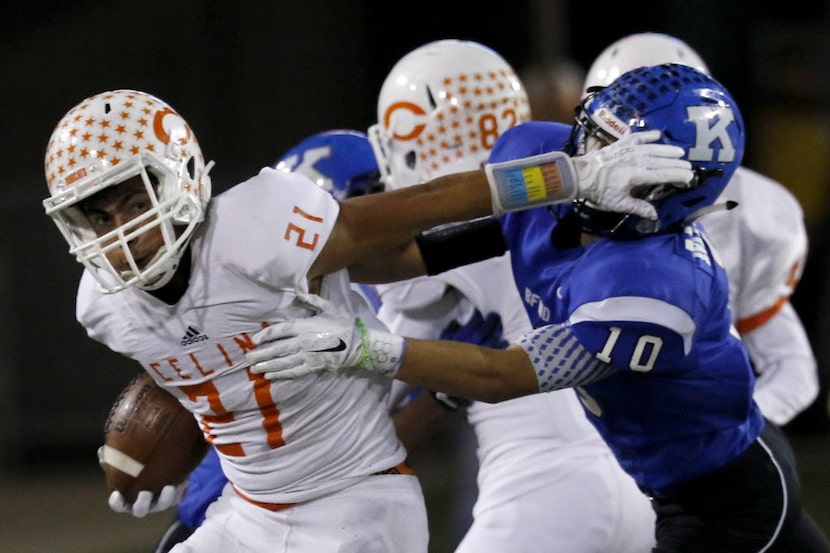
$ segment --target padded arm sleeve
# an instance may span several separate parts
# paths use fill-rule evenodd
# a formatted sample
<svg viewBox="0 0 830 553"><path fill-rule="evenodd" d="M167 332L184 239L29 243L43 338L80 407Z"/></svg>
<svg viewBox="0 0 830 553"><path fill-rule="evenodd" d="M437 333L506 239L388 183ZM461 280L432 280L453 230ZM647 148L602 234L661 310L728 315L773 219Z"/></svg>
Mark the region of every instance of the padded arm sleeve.
<svg viewBox="0 0 830 553"><path fill-rule="evenodd" d="M614 372L614 367L597 359L578 342L569 325L560 324L540 327L526 334L520 339L519 344L525 351L533 364L539 384L539 391L544 392L587 384L608 376Z"/></svg>
<svg viewBox="0 0 830 553"><path fill-rule="evenodd" d="M491 217L484 217L473 221L443 225L425 232L416 238L428 275L432 276L460 266L503 255L508 249L503 236L500 221Z"/></svg>

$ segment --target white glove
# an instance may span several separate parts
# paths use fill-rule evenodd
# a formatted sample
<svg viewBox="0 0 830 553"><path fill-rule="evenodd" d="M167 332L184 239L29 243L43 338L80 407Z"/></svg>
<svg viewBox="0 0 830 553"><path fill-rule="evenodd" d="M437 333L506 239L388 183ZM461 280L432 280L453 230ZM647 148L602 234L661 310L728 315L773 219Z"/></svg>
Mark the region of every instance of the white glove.
<svg viewBox="0 0 830 553"><path fill-rule="evenodd" d="M649 203L631 196L638 186L676 183L679 188L687 187L694 175L689 161L681 159L685 152L682 147L663 144L650 144L661 137L660 130L629 133L621 139L603 148L571 159L577 175L578 185L577 197L589 200L601 208L616 212L631 213L652 220L658 219L655 208Z"/></svg>
<svg viewBox="0 0 830 553"><path fill-rule="evenodd" d="M120 491L112 491L108 499L108 505L116 513L129 514L138 518L142 518L148 514L166 510L178 504L185 494L188 486L188 481L184 480L181 484L164 486L156 497L153 492L148 490L139 491L134 502L128 502ZM99 463L103 464L103 445L97 451Z"/></svg>
<svg viewBox="0 0 830 553"><path fill-rule="evenodd" d="M148 514L163 511L175 506L180 502L186 491L189 482L185 481L178 485L168 485L162 488L161 492L156 497L150 490L143 490L138 493L135 501L131 503L126 501L123 495L117 491L113 491L110 495L108 501L109 506L114 512L130 514L135 517L142 518Z"/></svg>
<svg viewBox="0 0 830 553"><path fill-rule="evenodd" d="M594 152L573 158L560 151L550 152L530 157L485 165L493 203L493 213L497 215L530 207L567 202L577 198L589 200L601 208L616 212L630 213L652 220L658 219L654 205L638 197L638 187L671 183L684 188L692 181L693 173L690 162L681 159L685 152L681 147L662 144L650 144L660 138L660 130L628 133L620 140Z"/></svg>
<svg viewBox="0 0 830 553"><path fill-rule="evenodd" d="M360 369L392 377L397 372L405 347L405 341L402 337L385 332L366 328L360 319L349 316L328 300L312 295L301 295L296 298L313 308L317 313L311 317L274 324L252 335L251 339L259 347L245 354L253 373L262 374L270 380L290 379L325 370Z"/></svg>

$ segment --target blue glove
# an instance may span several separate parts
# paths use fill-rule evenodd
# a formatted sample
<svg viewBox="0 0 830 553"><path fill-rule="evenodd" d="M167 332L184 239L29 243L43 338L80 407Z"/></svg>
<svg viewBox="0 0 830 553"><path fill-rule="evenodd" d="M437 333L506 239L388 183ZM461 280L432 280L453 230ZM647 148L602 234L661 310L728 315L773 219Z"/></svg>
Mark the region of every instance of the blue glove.
<svg viewBox="0 0 830 553"><path fill-rule="evenodd" d="M503 329L500 314L491 311L485 318L477 308L469 321L462 325L453 320L440 334L440 339L457 341L499 349L505 349L509 343L503 338Z"/></svg>

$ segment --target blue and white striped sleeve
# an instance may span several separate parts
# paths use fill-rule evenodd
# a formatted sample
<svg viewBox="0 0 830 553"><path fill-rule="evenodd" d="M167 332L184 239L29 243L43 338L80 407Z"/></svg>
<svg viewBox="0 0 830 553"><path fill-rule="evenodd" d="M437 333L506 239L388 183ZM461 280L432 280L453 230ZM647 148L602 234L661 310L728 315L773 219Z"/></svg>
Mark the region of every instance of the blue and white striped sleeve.
<svg viewBox="0 0 830 553"><path fill-rule="evenodd" d="M587 384L611 375L615 369L610 365L597 359L581 345L568 324L558 324L538 328L524 335L518 343L525 351L533 364L539 385L539 391L544 392Z"/></svg>

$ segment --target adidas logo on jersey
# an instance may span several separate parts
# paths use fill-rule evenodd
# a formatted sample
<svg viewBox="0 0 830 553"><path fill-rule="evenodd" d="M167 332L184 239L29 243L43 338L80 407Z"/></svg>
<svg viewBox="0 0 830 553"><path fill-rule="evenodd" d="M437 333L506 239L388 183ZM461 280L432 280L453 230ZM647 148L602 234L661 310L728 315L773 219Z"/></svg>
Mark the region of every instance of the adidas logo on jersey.
<svg viewBox="0 0 830 553"><path fill-rule="evenodd" d="M209 340L209 337L198 330L189 325L185 334L181 340L181 346L186 346L197 342Z"/></svg>

